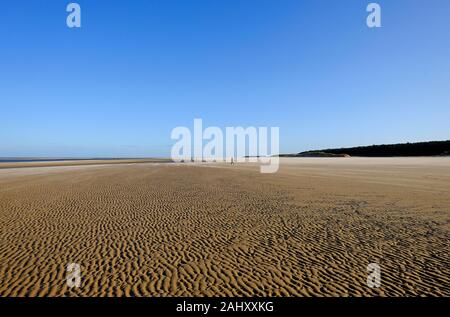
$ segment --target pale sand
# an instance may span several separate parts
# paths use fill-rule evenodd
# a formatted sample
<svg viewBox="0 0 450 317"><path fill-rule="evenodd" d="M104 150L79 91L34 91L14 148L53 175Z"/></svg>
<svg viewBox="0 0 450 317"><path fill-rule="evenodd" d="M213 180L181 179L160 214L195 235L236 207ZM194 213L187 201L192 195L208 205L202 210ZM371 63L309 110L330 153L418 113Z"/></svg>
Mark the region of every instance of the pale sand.
<svg viewBox="0 0 450 317"><path fill-rule="evenodd" d="M255 164L239 164L232 166L221 164L141 164L0 169L0 296L180 296L184 295L257 296L355 296L450 295L450 158L383 158L377 159L349 158L292 158L283 160L278 174L261 174ZM67 263L80 263L82 271L82 283L80 288L69 289L65 282ZM366 285L366 266L373 261L381 266L381 287L373 290Z"/></svg>
<svg viewBox="0 0 450 317"><path fill-rule="evenodd" d="M150 159L113 159L107 160L101 159L77 160L55 161L45 161L23 162L0 162L0 169L20 168L29 167L42 167L65 166L91 165L108 164L115 164L136 163L165 162L171 162L167 159L149 158Z"/></svg>

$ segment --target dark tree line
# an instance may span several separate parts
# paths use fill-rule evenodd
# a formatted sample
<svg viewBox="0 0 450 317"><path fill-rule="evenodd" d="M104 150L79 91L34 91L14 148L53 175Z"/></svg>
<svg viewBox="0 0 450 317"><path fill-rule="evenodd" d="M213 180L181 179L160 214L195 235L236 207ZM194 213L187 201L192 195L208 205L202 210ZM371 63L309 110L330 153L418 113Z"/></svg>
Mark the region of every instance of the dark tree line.
<svg viewBox="0 0 450 317"><path fill-rule="evenodd" d="M320 150L320 152L335 154L347 154L351 156L381 157L398 156L429 156L450 155L450 140L446 141L433 141L429 142L407 143L400 144L380 145L365 146L346 148ZM300 152L298 155L304 155L308 153L317 152L317 151Z"/></svg>

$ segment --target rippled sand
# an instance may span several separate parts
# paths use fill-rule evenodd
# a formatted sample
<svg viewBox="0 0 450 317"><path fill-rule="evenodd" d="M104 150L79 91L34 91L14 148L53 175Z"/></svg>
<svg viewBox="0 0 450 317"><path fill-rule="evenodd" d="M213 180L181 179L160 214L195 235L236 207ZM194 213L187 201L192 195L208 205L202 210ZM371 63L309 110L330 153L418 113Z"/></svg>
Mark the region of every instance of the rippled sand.
<svg viewBox="0 0 450 317"><path fill-rule="evenodd" d="M425 295L450 296L450 158L430 158L364 159L360 158L304 159L281 159L282 165L278 174L260 174L257 166L249 164L226 165L220 164L136 164L0 169L0 296L214 296L378 296ZM70 263L81 264L82 279L80 288L69 288L66 283L66 266ZM366 285L368 263L378 263L381 267L381 287L373 290Z"/></svg>

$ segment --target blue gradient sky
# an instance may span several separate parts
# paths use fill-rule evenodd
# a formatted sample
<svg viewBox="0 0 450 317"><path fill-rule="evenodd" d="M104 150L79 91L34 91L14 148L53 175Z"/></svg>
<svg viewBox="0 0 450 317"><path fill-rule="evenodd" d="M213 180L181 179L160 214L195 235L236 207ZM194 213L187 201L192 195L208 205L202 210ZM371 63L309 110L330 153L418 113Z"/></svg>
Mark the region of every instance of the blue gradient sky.
<svg viewBox="0 0 450 317"><path fill-rule="evenodd" d="M202 118L206 126L280 126L281 153L328 147L450 139L450 0L412 0L378 1L382 7L382 29L368 29L365 23L367 1L234 0L78 1L82 9L82 29L70 29L65 26L67 0L2 1L0 12L0 156L169 156L172 143L170 132L176 126L192 126L194 118Z"/></svg>

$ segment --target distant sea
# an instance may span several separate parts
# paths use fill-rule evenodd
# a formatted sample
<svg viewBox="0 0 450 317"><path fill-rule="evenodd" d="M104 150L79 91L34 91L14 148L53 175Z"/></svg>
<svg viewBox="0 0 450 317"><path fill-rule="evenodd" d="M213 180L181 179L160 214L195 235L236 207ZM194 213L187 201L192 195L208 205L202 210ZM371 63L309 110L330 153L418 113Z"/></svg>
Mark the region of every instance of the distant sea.
<svg viewBox="0 0 450 317"><path fill-rule="evenodd" d="M20 162L43 162L74 161L97 160L114 160L131 159L135 159L133 158L0 158L0 163L15 163Z"/></svg>

